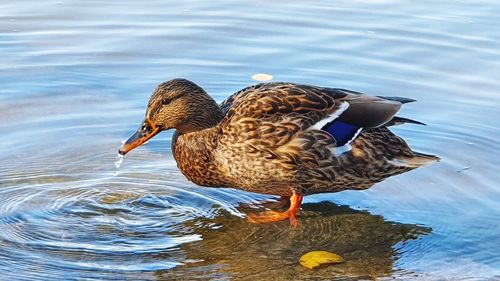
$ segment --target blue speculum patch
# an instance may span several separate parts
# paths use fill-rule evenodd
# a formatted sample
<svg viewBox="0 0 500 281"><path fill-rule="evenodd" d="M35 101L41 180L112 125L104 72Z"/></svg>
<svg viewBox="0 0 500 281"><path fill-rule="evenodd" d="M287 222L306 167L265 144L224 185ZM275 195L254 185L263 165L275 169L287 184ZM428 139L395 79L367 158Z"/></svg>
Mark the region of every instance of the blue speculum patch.
<svg viewBox="0 0 500 281"><path fill-rule="evenodd" d="M322 130L324 130L331 134L336 140L337 142L337 146L342 146L349 142L356 134L360 128L356 126L337 120L335 120L323 126Z"/></svg>

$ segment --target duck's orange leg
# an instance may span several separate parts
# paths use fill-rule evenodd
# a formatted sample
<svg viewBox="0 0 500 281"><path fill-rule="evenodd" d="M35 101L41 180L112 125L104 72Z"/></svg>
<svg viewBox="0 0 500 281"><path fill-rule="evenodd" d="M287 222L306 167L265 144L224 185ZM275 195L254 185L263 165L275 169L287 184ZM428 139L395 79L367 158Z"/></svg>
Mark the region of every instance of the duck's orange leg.
<svg viewBox="0 0 500 281"><path fill-rule="evenodd" d="M290 206L288 210L284 212L271 211L267 211L262 213L256 214L247 214L247 218L249 222L254 223L263 223L280 221L288 219L290 220L290 224L295 227L298 226L297 215L299 211L303 197L302 195L299 195L294 192L290 198Z"/></svg>

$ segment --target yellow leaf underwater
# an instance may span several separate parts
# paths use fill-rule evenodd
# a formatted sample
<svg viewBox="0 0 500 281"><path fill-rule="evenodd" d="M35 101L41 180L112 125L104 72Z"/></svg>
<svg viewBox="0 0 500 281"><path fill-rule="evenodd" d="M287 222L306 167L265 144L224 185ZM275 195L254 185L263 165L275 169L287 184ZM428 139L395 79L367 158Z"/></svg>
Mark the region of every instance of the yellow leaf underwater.
<svg viewBox="0 0 500 281"><path fill-rule="evenodd" d="M305 254L301 257L299 261L301 265L307 268L312 269L319 266L324 265L332 264L341 263L345 261L344 258L336 254L330 252L324 251L312 251Z"/></svg>

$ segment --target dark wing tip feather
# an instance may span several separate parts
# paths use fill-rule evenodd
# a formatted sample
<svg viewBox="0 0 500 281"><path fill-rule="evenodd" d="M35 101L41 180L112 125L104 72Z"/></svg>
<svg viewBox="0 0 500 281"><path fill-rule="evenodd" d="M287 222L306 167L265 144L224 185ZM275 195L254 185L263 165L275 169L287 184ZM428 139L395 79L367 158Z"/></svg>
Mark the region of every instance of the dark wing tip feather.
<svg viewBox="0 0 500 281"><path fill-rule="evenodd" d="M389 122L384 125L387 126L391 126L405 124L405 123L412 124L428 126L425 123L407 118L406 118L395 116Z"/></svg>
<svg viewBox="0 0 500 281"><path fill-rule="evenodd" d="M349 124L364 128L370 128L382 126L391 120L401 107L401 103L399 102L386 100L374 97L364 95L348 101L350 104L346 111L339 116L339 120Z"/></svg>
<svg viewBox="0 0 500 281"><path fill-rule="evenodd" d="M416 100L414 99L402 97L393 97L377 96L378 97L386 100L395 101L405 104L406 103L416 102Z"/></svg>

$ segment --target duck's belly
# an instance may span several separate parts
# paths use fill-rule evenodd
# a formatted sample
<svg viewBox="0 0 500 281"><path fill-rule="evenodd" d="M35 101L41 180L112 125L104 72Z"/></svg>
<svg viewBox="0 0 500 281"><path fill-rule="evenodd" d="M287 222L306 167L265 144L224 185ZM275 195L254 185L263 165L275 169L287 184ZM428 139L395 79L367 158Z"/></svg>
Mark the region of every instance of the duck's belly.
<svg viewBox="0 0 500 281"><path fill-rule="evenodd" d="M288 185L278 184L269 183L265 184L258 184L250 186L243 186L235 187L246 191L253 192L263 194L275 195L280 196L290 196L292 195L292 191L293 189Z"/></svg>
<svg viewBox="0 0 500 281"><path fill-rule="evenodd" d="M215 166L203 168L195 166L185 167L187 166L179 166L182 173L192 182L200 186L215 187L229 187L257 193L284 196L291 196L293 188L290 181L286 183L282 181L277 182L274 178L267 173L252 173L250 168L246 173L236 171L224 173L225 177L221 177L219 173L214 171Z"/></svg>

